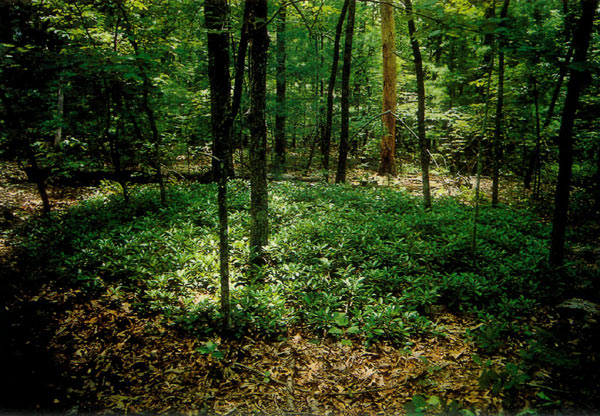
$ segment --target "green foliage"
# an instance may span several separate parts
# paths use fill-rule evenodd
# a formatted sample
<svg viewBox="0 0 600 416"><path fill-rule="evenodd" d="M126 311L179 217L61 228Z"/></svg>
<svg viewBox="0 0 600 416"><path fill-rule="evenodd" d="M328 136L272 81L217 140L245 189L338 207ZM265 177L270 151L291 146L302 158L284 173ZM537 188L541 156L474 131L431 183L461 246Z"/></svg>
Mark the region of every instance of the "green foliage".
<svg viewBox="0 0 600 416"><path fill-rule="evenodd" d="M493 395L502 397L504 408L510 408L514 403L514 397L524 383L530 379L528 375L523 372L521 368L515 364L510 362L505 364L501 369L493 367L491 359L484 362L477 356L474 356L473 359L477 364L483 367L482 373L479 378L479 384L480 388L485 390L490 389Z"/></svg>
<svg viewBox="0 0 600 416"><path fill-rule="evenodd" d="M209 341L205 342L203 346L199 347L198 347L197 351L205 355L209 355L214 358L218 360L221 360L224 356L223 352L222 352L218 349L219 345L210 339Z"/></svg>
<svg viewBox="0 0 600 416"><path fill-rule="evenodd" d="M448 402L443 398L436 396L425 397L420 395L415 395L405 406L407 416L441 415L448 415L459 416L457 415L469 416L476 415L471 410L465 409L455 400Z"/></svg>
<svg viewBox="0 0 600 416"><path fill-rule="evenodd" d="M544 267L546 228L525 212L502 208L481 212L481 250L474 260L469 253L470 208L449 199L438 200L432 213L423 215L419 199L395 190L277 183L271 187L272 238L267 250L268 263L247 279L247 238L249 194L245 181L230 182L230 229L233 320L237 334L283 335L290 325L300 324L348 344L355 338L367 343L383 338L402 342L415 333L436 331L430 317L436 304L477 314L485 325L472 333L486 351L496 349L507 331L514 329L506 324L529 312L546 286L539 283ZM202 336L210 335L218 325L218 237L215 190L213 185L172 186L168 205L159 205L156 193L145 187L133 187L129 205L109 186L103 195L84 202L63 214L54 214L26 226L21 233L20 245L24 264L43 269L55 278L66 279L93 292L117 287L136 296L138 310L162 314L168 323Z"/></svg>

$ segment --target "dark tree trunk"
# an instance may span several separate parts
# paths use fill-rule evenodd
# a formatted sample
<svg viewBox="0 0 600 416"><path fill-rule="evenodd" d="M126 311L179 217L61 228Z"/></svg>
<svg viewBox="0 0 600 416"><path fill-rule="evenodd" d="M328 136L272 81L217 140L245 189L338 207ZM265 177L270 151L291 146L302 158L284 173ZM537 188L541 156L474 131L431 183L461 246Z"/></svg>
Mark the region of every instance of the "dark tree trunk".
<svg viewBox="0 0 600 416"><path fill-rule="evenodd" d="M267 149L265 114L266 100L266 83L267 51L269 43L266 24L267 20L267 0L247 0L250 8L249 19L249 37L250 43L249 66L250 100L249 126L251 138L250 149L251 218L250 229L250 262L260 265L264 263L264 248L268 242L268 201L266 157Z"/></svg>
<svg viewBox="0 0 600 416"><path fill-rule="evenodd" d="M564 61L560 66L558 78L552 94L546 116L543 125L540 129L540 134L547 129L553 119L555 110L563 83L567 73L568 67L574 52L573 45L571 44L564 59ZM524 179L524 188L530 189L532 180L536 181L535 184L534 195L538 195L539 190L540 162L540 150L536 143L536 150L530 153L526 173ZM568 4L567 0L563 0L564 26L565 43L570 43L572 36L572 16L569 12ZM536 111L538 111L539 104L536 104ZM536 100L540 99L536 94Z"/></svg>
<svg viewBox="0 0 600 416"><path fill-rule="evenodd" d="M7 114L6 124L8 128L9 135L14 136L22 133L25 147L25 156L31 167L25 169L29 180L35 183L38 189L42 202L44 214L48 214L51 209L45 183L46 175L43 170L38 165L34 150L29 139L26 134L25 130L22 128L19 116L13 110L11 103L5 94L0 88L0 100L4 107ZM15 137L11 137L9 142L17 142Z"/></svg>
<svg viewBox="0 0 600 416"><path fill-rule="evenodd" d="M286 65L285 29L286 25L286 11L284 6L282 6L277 24L277 64L276 87L276 97L277 109L275 121L275 161L276 171L281 172L284 170L286 158Z"/></svg>
<svg viewBox="0 0 600 416"><path fill-rule="evenodd" d="M540 125L539 102L539 96L537 86L537 82L534 77L532 80L535 118L536 144L533 151L530 155L527 168L524 179L524 189L530 189L532 179L536 178L539 168L541 144L541 129Z"/></svg>
<svg viewBox="0 0 600 416"><path fill-rule="evenodd" d="M492 175L492 206L498 205L499 183L499 175L502 156L502 144L503 132L502 132L504 88L504 81L505 63L503 47L505 44L505 40L501 38L499 42L498 55L499 62L498 67L498 85L496 109L494 135L492 145L493 160ZM510 0L504 0L500 15L501 22L501 26L505 26L504 19L506 19Z"/></svg>
<svg viewBox="0 0 600 416"><path fill-rule="evenodd" d="M227 26L228 9L227 0L205 0L205 21L207 29L207 40L209 64L208 68L211 96L211 119L214 148L214 161L213 165L218 183L219 239L220 263L221 310L224 331L228 331L231 326L229 275L228 213L227 208L227 182L230 172L228 166L231 154L231 110L230 93L231 83L229 73L229 46Z"/></svg>
<svg viewBox="0 0 600 416"><path fill-rule="evenodd" d="M126 24L125 28L128 36L128 39L133 49L137 59L137 64L143 82L142 95L142 108L147 118L152 136L153 153L152 157L153 161L151 162L154 166L157 182L159 186L161 203L165 204L166 198L166 192L163 180L161 154L160 148L162 143L162 139L157 126L155 114L150 104L149 96L153 88L152 82L149 76L144 63L140 56L140 49L135 37L134 32L129 20L127 12L121 3L118 3L123 18ZM117 38L115 34L115 50Z"/></svg>
<svg viewBox="0 0 600 416"><path fill-rule="evenodd" d="M115 110L123 112L122 103L121 89L118 82L109 87L105 82L106 98L105 125L105 138L109 145L111 160L117 181L121 187L125 203L129 204L129 194L126 177L121 162L121 157L119 145L119 131L120 129L118 123L114 134L111 132L112 114L112 100L118 108Z"/></svg>
<svg viewBox="0 0 600 416"><path fill-rule="evenodd" d="M422 183L424 207L427 211L431 209L431 199L429 175L430 155L430 142L426 136L425 121L425 97L424 74L422 62L422 56L420 50L419 43L416 37L416 29L414 19L412 15L412 4L411 0L405 0L406 12L409 17L408 24L408 28L414 60L417 84L418 104L417 117L420 153L422 177Z"/></svg>
<svg viewBox="0 0 600 416"><path fill-rule="evenodd" d="M248 30L249 12L249 5L246 1L244 8L244 13L236 60L234 87L232 102L231 106L230 123L232 125L239 112L241 101L242 91L244 76L244 70L248 46L248 41L249 35ZM233 176L234 171L231 171L231 176ZM233 154L233 146L231 149ZM231 165L233 162L231 159Z"/></svg>
<svg viewBox="0 0 600 416"><path fill-rule="evenodd" d="M568 68L573 52L573 48L571 47L568 52L565 58L565 62L560 67L559 72L559 76L553 92L547 113L545 120L544 119L543 129L546 129L550 124L554 115L556 104L558 100L564 79L567 73Z"/></svg>
<svg viewBox="0 0 600 416"><path fill-rule="evenodd" d="M346 26L342 75L341 110L341 119L340 140L338 166L336 176L336 183L344 183L346 179L347 161L349 146L349 118L350 96L350 81L351 69L352 49L355 15L356 0L349 0L348 15Z"/></svg>
<svg viewBox="0 0 600 416"><path fill-rule="evenodd" d="M332 57L332 63L330 76L327 91L327 97L326 120L322 137L321 147L323 168L328 176L331 141L331 137L333 118L333 98L338 69L340 42L343 25L350 0L345 0L337 22L334 41L334 45Z"/></svg>
<svg viewBox="0 0 600 416"><path fill-rule="evenodd" d="M57 117L58 125L56 129L54 141L54 146L57 147L59 146L62 140L63 134L64 110L64 90L63 86L60 82L58 86L57 98L56 117Z"/></svg>
<svg viewBox="0 0 600 416"><path fill-rule="evenodd" d="M586 68L587 53L593 28L594 18L598 4L598 0L581 0L582 14L573 38L574 51L574 63L579 66L571 68L558 139L559 157L559 168L555 196L555 203L549 260L552 265L560 266L564 263L565 252L564 248L567 223L573 159L573 140L572 133L580 94L584 85L584 77L579 67Z"/></svg>

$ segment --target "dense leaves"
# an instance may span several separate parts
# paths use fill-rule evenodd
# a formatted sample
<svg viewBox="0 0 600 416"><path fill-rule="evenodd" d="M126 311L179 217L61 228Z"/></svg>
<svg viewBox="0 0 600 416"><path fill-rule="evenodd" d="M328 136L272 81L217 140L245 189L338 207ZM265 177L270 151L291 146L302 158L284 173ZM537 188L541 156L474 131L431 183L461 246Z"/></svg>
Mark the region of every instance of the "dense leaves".
<svg viewBox="0 0 600 416"><path fill-rule="evenodd" d="M437 330L428 317L435 305L445 305L457 311L479 311L483 317L496 316L511 319L521 316L538 303L549 282L544 282L547 228L529 214L506 208L488 209L481 214L481 249L474 259L470 251L470 208L451 199L440 199L429 216L423 216L417 200L408 194L389 189L342 187L277 183L271 187L272 240L266 248L268 264L257 269L250 280L246 276L248 209L249 196L244 182L236 181L231 184L231 231L234 319L237 333L282 334L290 324L300 324L315 332L370 342L382 338L403 342L412 334ZM21 243L32 260L42 261L47 272L60 279L75 279L81 286L90 290L106 290L135 294L134 305L142 310L158 312L194 333L209 334L215 327L218 278L218 244L214 187L205 184L170 189L170 205L160 206L151 190L140 188L133 193L131 205L125 205L116 194L90 200L63 214L58 214L31 226Z"/></svg>

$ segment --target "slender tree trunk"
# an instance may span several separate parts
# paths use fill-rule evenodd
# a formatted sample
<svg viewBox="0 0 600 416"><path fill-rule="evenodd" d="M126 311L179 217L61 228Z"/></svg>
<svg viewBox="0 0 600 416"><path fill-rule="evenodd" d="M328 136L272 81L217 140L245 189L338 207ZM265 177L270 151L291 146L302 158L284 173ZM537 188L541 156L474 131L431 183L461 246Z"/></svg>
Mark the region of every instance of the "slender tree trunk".
<svg viewBox="0 0 600 416"><path fill-rule="evenodd" d="M536 143L534 150L530 155L529 162L524 179L524 189L530 189L532 178L536 178L540 160L541 140L540 113L539 115L539 96L537 86L537 82L534 77L532 80L535 118ZM534 182L534 188L536 187Z"/></svg>
<svg viewBox="0 0 600 416"><path fill-rule="evenodd" d="M559 72L559 76L553 92L544 123L542 129L545 130L550 124L553 118L555 110L556 104L558 101L564 80L567 74L568 67L570 63L574 48L570 47L564 62L560 67Z"/></svg>
<svg viewBox="0 0 600 416"><path fill-rule="evenodd" d="M163 178L162 169L161 153L160 149L162 144L162 139L157 126L155 114L150 104L149 96L154 87L150 78L147 70L143 61L140 57L140 49L134 34L133 28L123 4L117 3L125 23L125 29L127 33L129 42L133 49L137 59L137 64L143 82L142 95L142 107L148 121L152 135L153 155L152 155L156 178L159 186L161 203L165 204L166 198L166 191ZM116 47L117 32L115 29L115 51Z"/></svg>
<svg viewBox="0 0 600 416"><path fill-rule="evenodd" d="M123 112L121 90L118 83L114 83L109 86L105 81L104 85L105 89L106 106L105 113L105 139L109 144L109 148L111 160L117 181L121 187L125 203L129 204L129 194L127 182L121 162L121 157L119 145L119 135L120 127L118 121L115 130L115 134L111 133L112 119L112 105L119 106L116 109L117 112Z"/></svg>
<svg viewBox="0 0 600 416"><path fill-rule="evenodd" d="M494 136L492 146L493 159L492 176L492 206L497 206L498 202L499 186L499 174L502 156L503 120L504 79L505 65L504 53L503 48L505 41L501 38L499 42L498 53L498 86L496 108ZM510 0L504 0L500 15L500 19L506 19ZM504 20L502 20L500 25L504 26Z"/></svg>
<svg viewBox="0 0 600 416"><path fill-rule="evenodd" d="M490 52L484 58L484 67L487 71L487 80L484 98L485 105L485 109L481 135L477 141L477 158L476 173L475 196L475 202L471 240L471 255L475 257L477 250L477 239L478 223L480 207L480 181L483 168L482 159L482 143L485 139L487 135L490 101L490 91L494 62L493 36L486 36L484 39L484 45L490 45ZM492 2L492 10L495 10L495 2Z"/></svg>
<svg viewBox="0 0 600 416"><path fill-rule="evenodd" d="M281 172L284 170L286 158L286 65L286 53L285 38L286 16L286 11L284 6L282 6L277 24L277 64L276 87L276 95L277 109L275 123L275 159L276 171Z"/></svg>
<svg viewBox="0 0 600 416"><path fill-rule="evenodd" d="M323 168L328 176L331 141L331 137L333 118L333 98L338 69L340 44L342 29L350 0L344 0L342 8L337 22L334 41L334 46L332 56L332 60L331 71L327 91L327 97L326 120L322 137L321 147Z"/></svg>
<svg viewBox="0 0 600 416"><path fill-rule="evenodd" d="M22 128L20 118L13 110L12 104L1 88L0 90L0 100L2 103L8 116L6 122L7 126L9 126L9 135L14 136L22 133L25 147L25 156L30 164L30 168L26 169L29 180L33 181L36 185L42 201L43 209L43 214L49 214L51 207L46 188L45 180L45 176L42 170L38 165L35 153L28 136L25 130ZM16 140L13 136L10 141Z"/></svg>
<svg viewBox="0 0 600 416"><path fill-rule="evenodd" d="M63 85L59 83L57 95L57 104L56 108L57 114L58 125L56 129L54 141L54 147L58 147L62 141L63 133L64 106L64 90Z"/></svg>
<svg viewBox="0 0 600 416"><path fill-rule="evenodd" d="M234 88L231 109L232 117L235 118L239 112L240 107L244 75L244 71L249 39L249 22L250 6L248 2L245 2L244 10L244 14L238 46L238 51L236 57L235 77L234 82Z"/></svg>
<svg viewBox="0 0 600 416"><path fill-rule="evenodd" d="M219 240L220 264L220 282L221 314L223 318L223 328L226 333L231 327L231 314L229 280L229 253L228 232L227 183L229 174L228 163L231 153L231 107L230 94L231 82L229 74L229 44L227 26L227 19L229 11L226 0L206 0L204 9L207 32L207 40L209 64L208 69L211 97L211 120L214 150L214 161L216 161L216 177L218 184Z"/></svg>
<svg viewBox="0 0 600 416"><path fill-rule="evenodd" d="M250 46L249 65L250 105L249 124L251 137L250 152L251 215L250 230L250 261L254 264L264 264L264 248L268 242L268 200L266 158L267 147L265 114L266 100L266 74L268 41L267 26L267 0L246 0L249 4L250 9L249 24Z"/></svg>
<svg viewBox="0 0 600 416"><path fill-rule="evenodd" d="M596 211L600 211L600 142L596 145L598 146L596 154L596 172L595 179L596 185L595 206Z"/></svg>
<svg viewBox="0 0 600 416"><path fill-rule="evenodd" d="M425 97L424 74L422 60L419 43L416 37L416 30L411 0L405 0L406 12L409 17L408 24L408 29L413 53L417 83L418 105L417 117L422 178L422 183L424 207L427 211L431 209L431 199L429 173L430 157L430 142L426 136L425 121Z"/></svg>
<svg viewBox="0 0 600 416"><path fill-rule="evenodd" d="M351 71L352 49L355 15L356 0L349 0L348 15L346 26L342 75L341 112L340 144L339 149L338 167L336 175L336 183L344 183L346 179L347 162L347 158L349 147L349 118L350 96L350 79Z"/></svg>
<svg viewBox="0 0 600 416"><path fill-rule="evenodd" d="M396 175L395 144L396 121L394 113L396 110L396 82L397 78L396 69L395 40L394 14L391 0L385 0L380 3L381 13L382 46L383 64L383 116L384 132L381 143L379 173L381 175Z"/></svg>
<svg viewBox="0 0 600 416"><path fill-rule="evenodd" d="M564 247L567 222L572 170L574 141L572 136L574 123L580 94L584 86L584 76L578 68L571 67L569 79L558 139L559 157L559 168L555 196L555 203L549 261L553 266L560 266L564 263L565 252ZM587 54L593 27L595 13L598 5L598 0L581 0L582 14L574 34L573 43L575 50L573 63L585 68L587 64Z"/></svg>

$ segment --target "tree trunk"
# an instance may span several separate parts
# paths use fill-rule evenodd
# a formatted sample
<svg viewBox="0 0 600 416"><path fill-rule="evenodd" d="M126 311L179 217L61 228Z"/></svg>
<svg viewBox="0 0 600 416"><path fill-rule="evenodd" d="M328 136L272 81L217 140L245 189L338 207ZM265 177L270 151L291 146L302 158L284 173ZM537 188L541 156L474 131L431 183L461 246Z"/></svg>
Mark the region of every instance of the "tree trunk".
<svg viewBox="0 0 600 416"><path fill-rule="evenodd" d="M337 22L334 43L331 70L327 92L326 122L324 128L321 145L321 150L323 158L322 162L323 168L328 176L331 141L331 137L333 118L333 98L338 69L340 44L341 35L344 21L350 0L344 0L344 2Z"/></svg>
<svg viewBox="0 0 600 416"><path fill-rule="evenodd" d="M350 81L351 69L352 49L355 15L356 0L349 0L348 15L346 26L342 75L341 110L341 122L338 167L336 175L336 183L344 183L346 179L347 162L347 158L349 147L349 118L350 96Z"/></svg>
<svg viewBox="0 0 600 416"><path fill-rule="evenodd" d="M486 35L483 42L485 46L489 46L490 50L484 57L484 67L487 73L486 74L487 81L484 96L485 109L481 135L477 140L477 156L476 171L475 198L473 220L473 225L471 237L471 254L474 259L477 252L477 239L478 223L480 207L480 193L481 177L483 168L482 159L482 143L487 136L487 131L490 103L490 92L492 76L494 64L494 37ZM492 11L485 15L489 18L495 16L495 1L493 1L490 10Z"/></svg>
<svg viewBox="0 0 600 416"><path fill-rule="evenodd" d="M139 46L135 37L133 28L130 23L127 12L122 4L118 2L118 6L126 23L125 28L128 36L127 37L134 51L138 68L143 81L142 98L142 107L147 117L152 135L153 155L153 161L151 162L154 166L157 182L159 186L161 203L165 204L166 198L166 192L163 179L162 168L162 163L160 153L160 148L162 143L162 139L157 126L155 114L150 104L149 96L153 88L153 85L140 54ZM115 29L115 51L116 49L116 35L117 31Z"/></svg>
<svg viewBox="0 0 600 416"><path fill-rule="evenodd" d="M24 135L25 155L30 165L29 169L25 168L29 180L35 183L41 198L43 207L43 214L49 214L51 207L46 188L45 179L46 179L42 169L38 165L35 153L28 136L26 132L21 125L21 120L18 115L13 110L11 103L5 93L0 88L0 100L4 107L7 114L7 118L6 123L9 128L7 133L12 136L19 134ZM10 142L16 141L15 137L10 137Z"/></svg>
<svg viewBox="0 0 600 416"><path fill-rule="evenodd" d="M419 43L416 37L416 31L411 0L405 0L406 12L409 17L408 24L408 28L414 59L417 84L418 104L417 116L420 154L421 164L423 197L424 207L427 211L431 209L431 199L429 175L430 155L430 142L426 136L425 121L425 98L424 75L422 60Z"/></svg>
<svg viewBox="0 0 600 416"><path fill-rule="evenodd" d="M251 219L250 226L250 261L254 264L264 264L264 248L268 242L268 200L266 158L267 147L265 114L266 100L266 76L268 40L267 27L267 0L247 0L250 8L249 23L249 37L250 43L249 66L250 99L249 128L251 137L250 150Z"/></svg>
<svg viewBox="0 0 600 416"><path fill-rule="evenodd" d="M498 85L496 109L494 136L492 146L493 159L492 178L492 206L497 206L498 202L499 184L499 176L502 154L502 142L503 133L502 133L504 86L504 77L505 63L503 47L505 42L502 37L499 42L498 53ZM506 19L510 0L504 0L500 15L501 22L501 26L504 26L504 19Z"/></svg>
<svg viewBox="0 0 600 416"><path fill-rule="evenodd" d="M59 146L63 136L63 129L64 107L64 90L63 85L59 83L58 87L57 98L57 106L56 108L58 125L56 129L54 141L54 148Z"/></svg>
<svg viewBox="0 0 600 416"><path fill-rule="evenodd" d="M535 147L529 158L529 162L527 168L524 179L524 189L531 189L531 180L536 178L539 168L541 144L541 133L539 107L539 96L537 86L537 82L535 78L532 79L533 91L534 107L536 139ZM534 181L534 189L537 186L535 180Z"/></svg>
<svg viewBox="0 0 600 416"><path fill-rule="evenodd" d="M580 68L587 68L587 54L594 21L594 17L598 4L598 0L581 0L582 14L573 38L573 43L575 51L573 63L578 66L571 68L558 139L559 157L559 168L555 196L555 203L549 260L552 265L559 266L563 265L565 254L564 246L567 222L572 170L574 141L572 135L574 123L580 95L584 85L584 78Z"/></svg>
<svg viewBox="0 0 600 416"><path fill-rule="evenodd" d="M396 120L394 114L396 107L396 82L397 78L396 69L395 40L394 14L391 0L383 0L380 5L381 11L382 46L383 64L383 115L384 133L381 140L379 174L384 175L388 174L392 175L396 175L395 148L395 130Z"/></svg>
<svg viewBox="0 0 600 416"><path fill-rule="evenodd" d="M285 28L286 24L286 13L285 6L282 6L277 24L277 50L276 99L277 107L275 123L275 164L277 173L284 170L286 155L285 156L286 146L286 68Z"/></svg>
<svg viewBox="0 0 600 416"><path fill-rule="evenodd" d="M228 164L231 152L231 109L230 92L231 82L229 74L229 45L227 27L228 6L226 0L205 0L205 21L207 29L207 40L209 64L208 73L210 85L211 107L211 119L214 150L214 158L216 169L216 178L218 182L219 241L220 261L220 282L221 314L223 318L223 330L228 331L231 327L231 322L229 284L229 254L228 233L227 182L229 173Z"/></svg>

